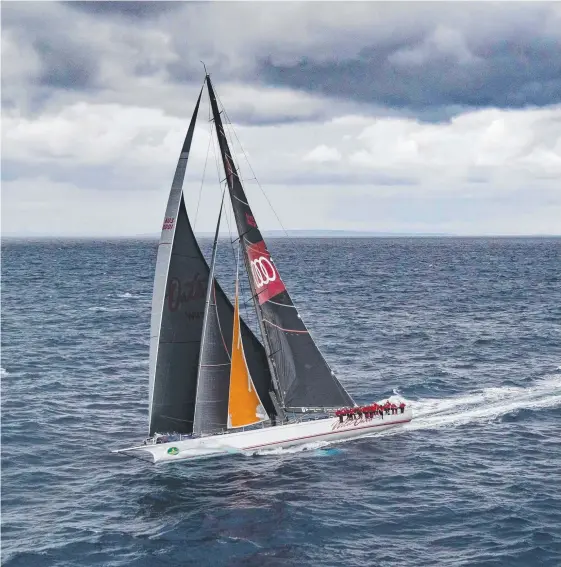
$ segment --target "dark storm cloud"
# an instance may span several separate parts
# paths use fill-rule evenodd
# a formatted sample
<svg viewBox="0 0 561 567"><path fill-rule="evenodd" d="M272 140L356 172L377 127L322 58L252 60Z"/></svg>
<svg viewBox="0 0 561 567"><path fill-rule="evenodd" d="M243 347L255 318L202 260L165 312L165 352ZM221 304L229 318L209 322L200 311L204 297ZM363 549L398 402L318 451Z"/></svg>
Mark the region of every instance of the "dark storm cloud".
<svg viewBox="0 0 561 567"><path fill-rule="evenodd" d="M113 1L109 2L95 1L71 1L69 2L60 2L64 5L76 10L97 16L109 18L116 16L120 16L139 20L156 18L166 13L181 9L184 2L168 2L164 1L152 2Z"/></svg>
<svg viewBox="0 0 561 567"><path fill-rule="evenodd" d="M437 53L423 60L421 44L403 44L390 49L378 47L364 48L356 59L335 60L318 63L305 58L294 65L275 65L269 57L260 62L260 76L269 84L365 103L380 104L396 109L408 109L422 111L438 108L445 109L452 106L461 108L508 107L518 108L531 105L542 106L561 102L561 42L552 40L531 39L527 42L492 44L472 51L473 59L460 63L455 56Z"/></svg>
<svg viewBox="0 0 561 567"><path fill-rule="evenodd" d="M359 105L363 114L380 109L429 121L441 121L473 108L543 106L561 102L561 36L555 26L555 7L522 3L501 8L491 3L463 4L399 3L392 6L361 3L356 13L346 4L336 2L321 4L322 21L308 3L253 3L167 2L79 2L51 3L2 3L2 28L17 38L20 49L30 45L39 59L39 67L21 73L21 89L3 97L8 105L24 91L33 104L50 98L44 91L103 89L121 94L137 79L154 78L153 85L198 85L203 77L202 59L218 83L232 82L290 88ZM254 125L326 119L325 104L322 110L303 112L255 112L250 107L236 119ZM388 27L369 28L388 16ZM10 61L16 80L20 62ZM497 26L478 26L497 18ZM264 26L249 25L250 17ZM340 25L340 16L348 15ZM154 99L155 106L163 101Z"/></svg>
<svg viewBox="0 0 561 567"><path fill-rule="evenodd" d="M74 90L81 90L90 89L95 87L99 69L98 63L94 55L84 47L56 36L52 36L32 41L33 48L41 60L41 70L37 80L40 85L50 87Z"/></svg>

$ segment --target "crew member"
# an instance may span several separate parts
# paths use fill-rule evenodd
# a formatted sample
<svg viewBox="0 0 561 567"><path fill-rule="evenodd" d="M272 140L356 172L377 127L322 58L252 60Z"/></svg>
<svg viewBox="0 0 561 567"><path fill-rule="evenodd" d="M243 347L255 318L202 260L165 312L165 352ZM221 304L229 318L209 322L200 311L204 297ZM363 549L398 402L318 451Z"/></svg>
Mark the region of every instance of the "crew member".
<svg viewBox="0 0 561 567"><path fill-rule="evenodd" d="M404 413L405 407L405 403L402 401L399 406L400 409L402 414Z"/></svg>
<svg viewBox="0 0 561 567"><path fill-rule="evenodd" d="M391 407L389 400L388 399L384 405L384 409L386 414L389 415Z"/></svg>
<svg viewBox="0 0 561 567"><path fill-rule="evenodd" d="M338 417L340 423L343 423L343 414L344 410L340 409L335 412L336 417Z"/></svg>
<svg viewBox="0 0 561 567"><path fill-rule="evenodd" d="M391 404L391 409L392 415L395 415L397 412L397 405L394 403Z"/></svg>

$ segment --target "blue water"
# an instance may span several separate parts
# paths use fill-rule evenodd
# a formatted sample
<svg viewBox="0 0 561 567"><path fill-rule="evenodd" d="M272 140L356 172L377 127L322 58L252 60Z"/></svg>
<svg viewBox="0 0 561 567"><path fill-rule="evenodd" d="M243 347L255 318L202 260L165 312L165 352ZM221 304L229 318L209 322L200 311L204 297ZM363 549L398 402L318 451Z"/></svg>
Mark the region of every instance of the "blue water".
<svg viewBox="0 0 561 567"><path fill-rule="evenodd" d="M345 386L358 402L376 401L397 391L412 403L417 418L407 427L385 435L338 444L266 452L254 456L232 455L204 461L154 465L108 453L110 449L135 443L146 435L149 316L156 243L147 241L3 242L2 276L2 562L6 566L296 565L301 566L561 566L561 239L312 239L270 242L275 259L299 309ZM230 291L232 274L225 268L220 277Z"/></svg>

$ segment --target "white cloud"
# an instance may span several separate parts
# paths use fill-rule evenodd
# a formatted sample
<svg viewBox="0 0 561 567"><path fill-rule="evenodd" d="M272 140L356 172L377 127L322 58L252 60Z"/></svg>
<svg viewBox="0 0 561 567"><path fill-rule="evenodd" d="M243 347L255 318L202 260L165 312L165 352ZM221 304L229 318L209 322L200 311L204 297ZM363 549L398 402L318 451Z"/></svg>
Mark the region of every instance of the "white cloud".
<svg viewBox="0 0 561 567"><path fill-rule="evenodd" d="M303 161L307 161L320 163L333 162L337 162L341 160L341 153L335 148L326 146L322 144L323 145L318 146L312 150L303 157Z"/></svg>
<svg viewBox="0 0 561 567"><path fill-rule="evenodd" d="M561 107L529 111L486 110L463 114L446 123L428 124L405 118L374 119L366 116L348 115L322 123L293 123L280 126L236 126L236 133L251 158L251 164L287 228L329 228L392 231L422 230L476 233L560 232L557 216L561 203ZM24 175L3 184L3 232L70 234L156 234L188 118L179 119L156 109L116 105L77 103L55 113L40 115L33 119L11 113L3 120L3 160L23 172L29 163L41 171L35 178ZM208 124L203 117L197 126L186 185L189 210L196 210L202 172L209 146ZM217 174L211 149L197 228L212 231L218 194ZM261 226L277 230L278 224L234 141L246 187ZM60 224L61 210L75 220ZM89 168L87 184L82 169Z"/></svg>
<svg viewBox="0 0 561 567"><path fill-rule="evenodd" d="M448 123L426 124L411 120L390 118L377 120L362 131L357 138L363 147L350 156L349 160L357 166L378 169L387 167L409 169L413 168L427 175L444 175L461 179L471 171L480 168L488 172L488 179L507 178L521 175L529 180L538 179L544 175L561 178L561 106L537 110L506 110L490 109L466 113L454 118Z"/></svg>

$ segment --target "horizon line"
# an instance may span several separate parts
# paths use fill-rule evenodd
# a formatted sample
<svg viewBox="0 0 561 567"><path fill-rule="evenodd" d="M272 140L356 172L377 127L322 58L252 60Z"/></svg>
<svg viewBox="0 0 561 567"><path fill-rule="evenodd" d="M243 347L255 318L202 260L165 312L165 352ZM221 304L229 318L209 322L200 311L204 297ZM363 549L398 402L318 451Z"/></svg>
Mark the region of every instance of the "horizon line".
<svg viewBox="0 0 561 567"><path fill-rule="evenodd" d="M359 231L333 230L296 230L285 231L265 231L261 234L266 237L283 239L290 238L424 238L549 238L561 238L561 234L537 233L522 234L494 233L467 233L411 232ZM126 240L150 240L159 241L160 234L102 235L66 235L34 234L25 235L15 234L1 234L0 240ZM201 238L213 238L214 232L195 232L195 236ZM219 239L226 239L230 236L226 233L220 233Z"/></svg>

